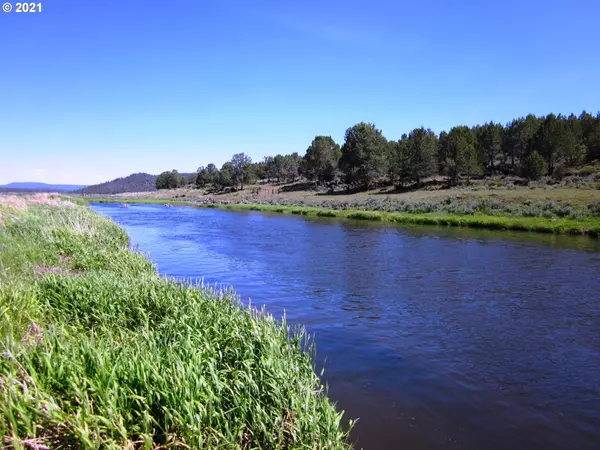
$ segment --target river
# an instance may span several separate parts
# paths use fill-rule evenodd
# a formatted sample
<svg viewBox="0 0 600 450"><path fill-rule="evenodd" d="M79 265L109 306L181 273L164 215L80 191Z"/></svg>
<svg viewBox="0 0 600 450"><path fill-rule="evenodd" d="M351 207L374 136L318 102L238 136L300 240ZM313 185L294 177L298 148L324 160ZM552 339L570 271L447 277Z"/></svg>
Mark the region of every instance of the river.
<svg viewBox="0 0 600 450"><path fill-rule="evenodd" d="M308 219L294 216L155 205L92 204L92 208L123 225L134 245L156 263L159 272L170 276L233 286L244 302L266 306L268 311L279 318L284 312L291 323L305 326L316 339L318 368L324 365L329 394L350 417L360 418L350 437L357 447L367 450L392 449L596 449L600 447L600 240L521 233L477 231L443 228L405 227L330 219Z"/></svg>

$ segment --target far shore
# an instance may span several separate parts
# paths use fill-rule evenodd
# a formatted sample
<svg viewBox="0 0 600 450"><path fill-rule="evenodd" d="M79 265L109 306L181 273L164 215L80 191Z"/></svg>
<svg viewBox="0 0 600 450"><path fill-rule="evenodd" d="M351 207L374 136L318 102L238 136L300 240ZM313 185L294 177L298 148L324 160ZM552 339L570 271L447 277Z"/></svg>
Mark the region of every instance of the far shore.
<svg viewBox="0 0 600 450"><path fill-rule="evenodd" d="M596 209L600 202L600 190L559 187L545 187L510 189L491 189L487 187L477 187L430 190L420 190L397 193L383 189L347 194L343 192L330 193L314 191L294 190L294 185L255 185L242 190L226 193L213 194L197 189L179 189L97 196L74 197L89 202L181 205L236 210L248 210L308 216L329 217L350 220L365 220L386 222L465 227L578 235L600 236L600 215Z"/></svg>

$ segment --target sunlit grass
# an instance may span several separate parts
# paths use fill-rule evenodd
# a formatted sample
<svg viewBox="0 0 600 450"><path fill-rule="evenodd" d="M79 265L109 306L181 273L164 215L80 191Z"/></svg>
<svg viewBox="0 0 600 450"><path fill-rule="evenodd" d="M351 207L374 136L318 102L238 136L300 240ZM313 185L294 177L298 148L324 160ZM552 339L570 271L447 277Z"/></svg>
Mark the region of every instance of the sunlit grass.
<svg viewBox="0 0 600 450"><path fill-rule="evenodd" d="M341 415L327 398L318 376L314 372L311 341L302 329L293 329L264 312L242 306L233 292L179 282L160 277L146 257L129 250L127 235L111 221L82 207L36 206L20 210L0 208L0 337L0 433L4 440L0 445L18 448L194 448L333 449L346 447Z"/></svg>
<svg viewBox="0 0 600 450"><path fill-rule="evenodd" d="M322 211L317 211L317 216L324 217L337 217L339 213L339 211L329 210L320 210Z"/></svg>
<svg viewBox="0 0 600 450"><path fill-rule="evenodd" d="M482 214L464 215L441 214L437 213L425 214L399 213L380 211L330 210L313 207L263 205L258 204L252 205L245 204L239 205L224 205L212 204L211 207L221 207L231 210L245 210L320 217L332 217L355 220L382 221L386 222L442 226L451 226L535 232L565 234L583 234L596 237L600 235L600 218L582 218L578 219L560 218L527 217L491 216Z"/></svg>
<svg viewBox="0 0 600 450"><path fill-rule="evenodd" d="M345 216L350 219L359 220L364 220L379 221L383 220L383 215L377 212L361 211L348 211Z"/></svg>

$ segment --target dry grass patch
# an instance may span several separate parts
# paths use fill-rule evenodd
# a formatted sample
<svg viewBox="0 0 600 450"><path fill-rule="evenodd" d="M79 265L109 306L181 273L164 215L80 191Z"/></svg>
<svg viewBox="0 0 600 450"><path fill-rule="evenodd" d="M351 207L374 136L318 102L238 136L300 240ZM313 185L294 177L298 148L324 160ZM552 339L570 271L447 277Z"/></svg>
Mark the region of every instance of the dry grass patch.
<svg viewBox="0 0 600 450"><path fill-rule="evenodd" d="M36 275L41 277L49 275L71 276L75 276L79 273L72 269L66 267L58 266L51 266L40 264L34 264L34 271Z"/></svg>

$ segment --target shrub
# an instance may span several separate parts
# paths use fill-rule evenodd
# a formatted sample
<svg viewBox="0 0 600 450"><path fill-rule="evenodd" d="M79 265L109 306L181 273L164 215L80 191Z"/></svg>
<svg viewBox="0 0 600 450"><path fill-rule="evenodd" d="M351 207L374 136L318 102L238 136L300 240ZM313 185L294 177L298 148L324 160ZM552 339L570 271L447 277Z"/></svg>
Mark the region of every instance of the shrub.
<svg viewBox="0 0 600 450"><path fill-rule="evenodd" d="M334 211L330 210L327 210L323 211L319 211L317 212L317 216L324 217L336 217L337 215L338 214Z"/></svg>
<svg viewBox="0 0 600 450"><path fill-rule="evenodd" d="M541 217L548 219L550 219L554 217L554 215L552 211L551 211L546 210L541 213ZM532 217L536 217L537 215L536 216L532 216Z"/></svg>
<svg viewBox="0 0 600 450"><path fill-rule="evenodd" d="M588 204L588 209L591 215L596 216L600 216L600 201L595 201Z"/></svg>
<svg viewBox="0 0 600 450"><path fill-rule="evenodd" d="M559 207L555 209L554 213L559 217L573 217L576 215L575 211L573 207L569 205L560 205Z"/></svg>
<svg viewBox="0 0 600 450"><path fill-rule="evenodd" d="M489 186L489 187L493 189L496 188L506 187L507 185L505 181L499 178L494 178L488 182Z"/></svg>
<svg viewBox="0 0 600 450"><path fill-rule="evenodd" d="M346 216L350 219L363 220L367 220L378 221L382 220L382 216L380 215L381 214L364 211L359 211L351 213Z"/></svg>
<svg viewBox="0 0 600 450"><path fill-rule="evenodd" d="M579 171L579 175L582 176L587 176L591 175L596 172L595 168L592 166L587 165L587 166L582 167Z"/></svg>

